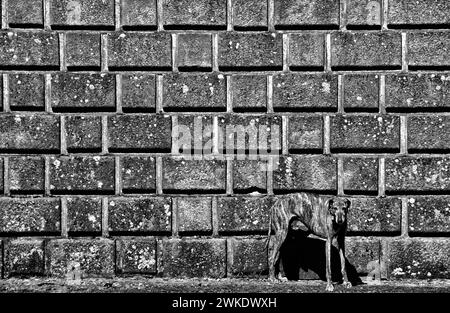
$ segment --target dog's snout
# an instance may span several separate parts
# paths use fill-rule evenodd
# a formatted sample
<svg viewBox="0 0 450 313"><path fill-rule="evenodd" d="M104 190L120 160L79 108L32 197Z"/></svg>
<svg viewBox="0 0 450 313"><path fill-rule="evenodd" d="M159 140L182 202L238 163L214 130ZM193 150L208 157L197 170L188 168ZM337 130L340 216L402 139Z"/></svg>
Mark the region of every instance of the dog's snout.
<svg viewBox="0 0 450 313"><path fill-rule="evenodd" d="M338 213L337 211L335 215L336 221L336 223L341 224L345 222L345 214L342 212L338 211Z"/></svg>

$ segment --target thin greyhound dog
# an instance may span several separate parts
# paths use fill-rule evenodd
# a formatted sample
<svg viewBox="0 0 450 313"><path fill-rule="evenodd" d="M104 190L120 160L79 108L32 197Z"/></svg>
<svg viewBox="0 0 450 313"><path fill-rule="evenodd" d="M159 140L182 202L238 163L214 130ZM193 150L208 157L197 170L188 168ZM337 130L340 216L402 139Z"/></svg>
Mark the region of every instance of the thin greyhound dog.
<svg viewBox="0 0 450 313"><path fill-rule="evenodd" d="M351 200L328 196L320 196L316 194L308 193L295 193L284 196L276 201L271 208L268 240L269 252L269 280L282 279L279 272L280 254L280 249L287 236L291 221L295 218L300 224L300 228L320 237L326 239L326 276L327 282L326 291L333 291L334 289L331 279L331 250L332 240L336 238L337 245L339 250L344 287L350 288L351 284L348 280L345 262L345 236L347 225L347 213L351 204ZM275 233L273 243L270 234L272 229Z"/></svg>

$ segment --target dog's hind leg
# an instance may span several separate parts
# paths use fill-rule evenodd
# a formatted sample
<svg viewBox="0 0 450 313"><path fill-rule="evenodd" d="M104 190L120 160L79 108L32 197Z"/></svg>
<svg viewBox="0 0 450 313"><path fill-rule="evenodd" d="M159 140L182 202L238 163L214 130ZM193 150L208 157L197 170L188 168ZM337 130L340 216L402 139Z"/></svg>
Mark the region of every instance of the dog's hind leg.
<svg viewBox="0 0 450 313"><path fill-rule="evenodd" d="M281 247L287 236L288 229L285 230L283 229L273 236L274 238L270 241L269 246L269 279L272 281L276 281L274 280L279 279L278 275L280 271L280 251Z"/></svg>

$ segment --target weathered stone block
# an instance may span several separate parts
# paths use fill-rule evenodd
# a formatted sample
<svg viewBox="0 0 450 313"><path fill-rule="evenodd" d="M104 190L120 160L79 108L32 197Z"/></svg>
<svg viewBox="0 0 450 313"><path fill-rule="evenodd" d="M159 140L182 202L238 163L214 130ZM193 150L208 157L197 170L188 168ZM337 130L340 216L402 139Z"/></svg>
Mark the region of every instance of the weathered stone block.
<svg viewBox="0 0 450 313"><path fill-rule="evenodd" d="M381 6L381 0L348 0L347 3L347 28L367 28L375 26L381 27L381 13L382 15Z"/></svg>
<svg viewBox="0 0 450 313"><path fill-rule="evenodd" d="M365 275L374 276L379 279L383 273L381 272L380 263L380 249L381 251L380 241L378 238L356 237L346 237L345 242L346 257L350 264L354 266L356 271L360 276ZM346 272L349 272L348 267Z"/></svg>
<svg viewBox="0 0 450 313"><path fill-rule="evenodd" d="M267 90L267 77L262 75L237 75L231 77L232 102L233 110L236 111L243 111L245 112L254 110L257 111L266 111L267 99L266 100Z"/></svg>
<svg viewBox="0 0 450 313"><path fill-rule="evenodd" d="M115 4L114 0L50 0L50 6L51 22L52 28L61 28L70 27L75 28L84 27L82 28L91 27L103 27L114 28L114 8Z"/></svg>
<svg viewBox="0 0 450 313"><path fill-rule="evenodd" d="M40 232L55 233L60 231L60 221L61 211L59 199L53 198L0 198L0 232L5 233L36 233Z"/></svg>
<svg viewBox="0 0 450 313"><path fill-rule="evenodd" d="M101 198L72 197L67 198L67 229L69 233L97 233L101 232L102 218L102 205Z"/></svg>
<svg viewBox="0 0 450 313"><path fill-rule="evenodd" d="M322 116L302 116L297 115L289 117L288 132L288 148L291 153L296 153L321 152L323 145L323 120Z"/></svg>
<svg viewBox="0 0 450 313"><path fill-rule="evenodd" d="M37 74L14 74L8 76L9 82L9 104L12 110L44 110L44 76Z"/></svg>
<svg viewBox="0 0 450 313"><path fill-rule="evenodd" d="M295 1L287 0L280 0L275 2L274 13L275 27L279 29L301 28L311 27L324 28L322 27L333 28L337 28L339 24L339 0L293 0Z"/></svg>
<svg viewBox="0 0 450 313"><path fill-rule="evenodd" d="M106 193L110 194L114 192L114 157L102 157L98 156L92 157L50 157L50 189L52 193L62 194L73 193Z"/></svg>
<svg viewBox="0 0 450 313"><path fill-rule="evenodd" d="M351 74L349 75L345 75L343 79L344 91L344 107L346 112L357 111L378 111L379 101L379 76L370 74Z"/></svg>
<svg viewBox="0 0 450 313"><path fill-rule="evenodd" d="M116 240L116 251L117 255L116 260L117 271L120 273L129 274L153 274L157 272L156 257L156 240L151 237L147 238L129 238L124 238Z"/></svg>
<svg viewBox="0 0 450 313"><path fill-rule="evenodd" d="M345 158L343 162L344 176L344 190L348 193L361 193L366 194L373 193L377 193L378 189L378 159L369 157L370 158Z"/></svg>
<svg viewBox="0 0 450 313"><path fill-rule="evenodd" d="M335 111L337 108L337 99L338 81L336 75L320 74L280 74L273 77L273 106L275 111Z"/></svg>
<svg viewBox="0 0 450 313"><path fill-rule="evenodd" d="M212 66L212 38L210 34L179 34L178 37L178 57L177 62L178 67L181 71L186 69L191 70L193 69L206 70L210 69Z"/></svg>
<svg viewBox="0 0 450 313"><path fill-rule="evenodd" d="M8 22L10 27L43 27L44 20L43 15L43 5L42 0L16 0L14 1L9 1L7 4L7 10ZM1 11L6 10L4 6Z"/></svg>
<svg viewBox="0 0 450 313"><path fill-rule="evenodd" d="M137 74L135 75L132 74L128 75L122 75L122 110L125 112L133 112L137 111L148 112L154 112L156 103L156 93L155 76L146 74Z"/></svg>
<svg viewBox="0 0 450 313"><path fill-rule="evenodd" d="M263 1L233 0L232 4L233 12L233 23L235 29L267 29L267 2Z"/></svg>
<svg viewBox="0 0 450 313"><path fill-rule="evenodd" d="M239 192L251 192L256 191L265 192L267 185L267 161L261 160L245 159L247 160L233 160L233 190Z"/></svg>
<svg viewBox="0 0 450 313"><path fill-rule="evenodd" d="M140 197L138 198L110 198L108 203L109 213L109 231L118 233L161 232L171 232L171 218L172 214L171 205L171 199L166 197Z"/></svg>
<svg viewBox="0 0 450 313"><path fill-rule="evenodd" d="M9 187L11 192L20 194L37 193L43 193L44 189L44 162L43 158L39 157L10 157L9 162Z"/></svg>
<svg viewBox="0 0 450 313"><path fill-rule="evenodd" d="M128 156L121 159L122 171L122 184L123 192L128 193L133 193L152 192L156 189L155 176L156 178L155 159L152 157L148 157Z"/></svg>
<svg viewBox="0 0 450 313"><path fill-rule="evenodd" d="M212 199L203 197L184 197L182 198L177 198L178 222L179 224L177 229L181 232L212 232Z"/></svg>
<svg viewBox="0 0 450 313"><path fill-rule="evenodd" d="M172 137L175 142L173 148L175 153L182 153L188 155L194 154L194 157L203 155L212 154L213 126L213 120L212 116L198 115L177 115L177 127L173 127Z"/></svg>
<svg viewBox="0 0 450 313"><path fill-rule="evenodd" d="M44 242L41 240L36 240L17 239L9 241L5 245L5 257L4 261L5 267L5 277L22 276L33 276L38 275L40 276L44 274Z"/></svg>
<svg viewBox="0 0 450 313"><path fill-rule="evenodd" d="M72 111L76 112L85 111L115 111L115 79L114 75L108 74L87 74L61 73L52 75L51 80L52 85L51 92L51 104L54 111Z"/></svg>
<svg viewBox="0 0 450 313"><path fill-rule="evenodd" d="M446 233L450 232L450 202L448 196L440 196L416 197L408 197L408 219L409 231L415 233Z"/></svg>
<svg viewBox="0 0 450 313"><path fill-rule="evenodd" d="M228 265L227 268L228 274L232 276L258 276L262 275L268 271L267 251L266 242L266 238L257 238L253 239L247 238L229 238L227 244Z"/></svg>
<svg viewBox="0 0 450 313"><path fill-rule="evenodd" d="M441 116L410 116L407 121L408 129L408 152L421 151L441 151L450 149L450 116Z"/></svg>
<svg viewBox="0 0 450 313"><path fill-rule="evenodd" d="M415 67L444 66L450 66L450 34L447 32L412 32L408 34L408 64L411 68Z"/></svg>
<svg viewBox="0 0 450 313"><path fill-rule="evenodd" d="M156 8L156 0L121 0L121 18L122 24L126 27L141 27L145 26L149 27L156 28L157 17Z"/></svg>
<svg viewBox="0 0 450 313"><path fill-rule="evenodd" d="M65 126L67 150L70 152L100 152L102 148L102 132L101 117L95 116L71 116L65 116Z"/></svg>
<svg viewBox="0 0 450 313"><path fill-rule="evenodd" d="M81 278L100 277L112 277L114 274L114 241L106 239L57 239L49 241L46 247L46 266L47 274L55 277L64 278L74 267L79 269L81 273Z"/></svg>
<svg viewBox="0 0 450 313"><path fill-rule="evenodd" d="M70 32L66 34L66 64L69 69L92 69L99 70L101 65L101 61L100 59L101 55L100 50L100 34L76 32Z"/></svg>
<svg viewBox="0 0 450 313"><path fill-rule="evenodd" d="M156 114L150 115L117 115L108 117L108 133L109 151L120 152L125 152L130 150L137 151L170 151L171 145L171 118L167 116Z"/></svg>
<svg viewBox="0 0 450 313"><path fill-rule="evenodd" d="M219 69L226 71L231 70L273 70L282 69L283 52L282 41L282 35L275 33L243 33L227 32L219 34L219 52L218 61Z"/></svg>
<svg viewBox="0 0 450 313"><path fill-rule="evenodd" d="M324 65L325 36L323 34L309 33L298 33L296 34L290 34L289 43L289 65L291 70L304 69L323 69Z"/></svg>
<svg viewBox="0 0 450 313"><path fill-rule="evenodd" d="M226 240L222 239L162 239L162 266L158 270L164 277L199 277L222 278L226 276Z"/></svg>
<svg viewBox="0 0 450 313"><path fill-rule="evenodd" d="M395 0L390 0L389 2L388 23L390 27L402 27L421 26L425 28L424 25L442 25L450 23L450 16L446 13L450 11L450 3L446 1L425 0L421 1Z"/></svg>
<svg viewBox="0 0 450 313"><path fill-rule="evenodd" d="M169 29L183 29L187 28L198 29L226 29L226 1L220 0L165 0L163 3L163 12L164 28Z"/></svg>

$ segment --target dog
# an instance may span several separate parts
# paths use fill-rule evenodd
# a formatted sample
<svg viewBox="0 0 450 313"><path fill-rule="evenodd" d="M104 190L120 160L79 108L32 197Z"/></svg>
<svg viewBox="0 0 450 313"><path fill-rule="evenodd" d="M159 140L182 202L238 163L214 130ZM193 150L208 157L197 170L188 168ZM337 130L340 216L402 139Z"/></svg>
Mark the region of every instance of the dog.
<svg viewBox="0 0 450 313"><path fill-rule="evenodd" d="M349 289L352 285L348 280L345 263L345 235L347 227L347 214L351 204L351 200L335 197L325 196L309 193L296 193L283 196L275 202L271 208L268 239L269 279L273 281L282 279L279 275L280 253L280 249L287 236L291 222L296 221L297 227L322 238L326 239L326 276L327 282L326 291L333 291L334 289L331 279L331 247L333 239L336 239L340 257L343 280L343 286ZM274 231L273 242L270 235L272 230Z"/></svg>

